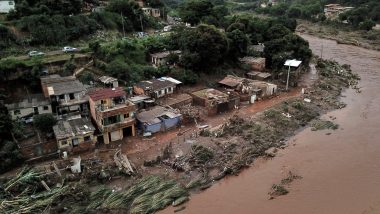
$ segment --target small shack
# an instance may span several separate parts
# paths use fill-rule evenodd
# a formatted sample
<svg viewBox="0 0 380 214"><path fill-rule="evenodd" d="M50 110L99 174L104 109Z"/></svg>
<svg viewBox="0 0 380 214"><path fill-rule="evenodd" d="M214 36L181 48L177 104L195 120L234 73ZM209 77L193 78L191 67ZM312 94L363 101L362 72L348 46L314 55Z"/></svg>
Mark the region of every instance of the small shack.
<svg viewBox="0 0 380 214"><path fill-rule="evenodd" d="M175 110L158 106L150 110L142 112L136 115L137 122L138 128L142 130L144 134L145 133L156 133L161 131L165 131L178 126L180 123L182 119L182 115Z"/></svg>
<svg viewBox="0 0 380 214"><path fill-rule="evenodd" d="M246 76L251 79L255 80L259 80L263 81L268 80L271 76L271 74L266 72L252 71L247 73L246 72Z"/></svg>
<svg viewBox="0 0 380 214"><path fill-rule="evenodd" d="M193 102L194 104L202 106L206 108L207 110L208 115L213 115L224 112L228 111L238 106L240 103L239 97L234 96L233 94L225 93L222 92L218 90L211 88L207 88L209 89L205 89L198 91L194 92L190 95L193 97Z"/></svg>
<svg viewBox="0 0 380 214"><path fill-rule="evenodd" d="M103 76L99 78L99 81L104 84L105 87L110 88L117 88L118 86L118 79L117 79L113 77L107 76Z"/></svg>
<svg viewBox="0 0 380 214"><path fill-rule="evenodd" d="M153 79L149 80L141 81L133 86L133 90L136 95L144 95L149 96L152 98L159 98L173 93L176 88L177 84L165 79Z"/></svg>
<svg viewBox="0 0 380 214"><path fill-rule="evenodd" d="M241 62L251 66L251 69L257 71L264 71L265 69L266 59L261 57L243 57L245 58L241 58L240 61Z"/></svg>
<svg viewBox="0 0 380 214"><path fill-rule="evenodd" d="M134 104L137 108L139 110L154 106L155 104L155 100L150 98L149 96L143 95L137 95L139 96L134 96L127 99Z"/></svg>
<svg viewBox="0 0 380 214"><path fill-rule="evenodd" d="M72 152L79 152L86 151L90 149L95 147L96 140L94 136L95 129L91 122L91 120L87 118L81 118L79 114L79 116L74 117L64 120L60 120L53 128L57 143L59 149L62 150Z"/></svg>

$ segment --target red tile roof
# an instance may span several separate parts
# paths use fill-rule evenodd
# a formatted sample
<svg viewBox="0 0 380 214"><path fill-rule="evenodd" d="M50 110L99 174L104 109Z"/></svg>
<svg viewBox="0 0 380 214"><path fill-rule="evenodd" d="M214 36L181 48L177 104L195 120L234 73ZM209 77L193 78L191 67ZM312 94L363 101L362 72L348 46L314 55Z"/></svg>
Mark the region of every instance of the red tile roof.
<svg viewBox="0 0 380 214"><path fill-rule="evenodd" d="M122 96L126 96L126 93L122 87L118 87L116 88L105 88L93 91L89 93L89 97L94 101L97 101L103 99L118 97Z"/></svg>

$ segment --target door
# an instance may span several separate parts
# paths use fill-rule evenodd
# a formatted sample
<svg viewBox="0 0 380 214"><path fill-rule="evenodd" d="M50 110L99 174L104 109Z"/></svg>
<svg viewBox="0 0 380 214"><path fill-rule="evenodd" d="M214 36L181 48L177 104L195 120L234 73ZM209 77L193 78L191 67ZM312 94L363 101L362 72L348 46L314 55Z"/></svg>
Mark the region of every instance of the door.
<svg viewBox="0 0 380 214"><path fill-rule="evenodd" d="M36 115L40 114L39 113L38 107L33 107L34 111L34 114Z"/></svg>

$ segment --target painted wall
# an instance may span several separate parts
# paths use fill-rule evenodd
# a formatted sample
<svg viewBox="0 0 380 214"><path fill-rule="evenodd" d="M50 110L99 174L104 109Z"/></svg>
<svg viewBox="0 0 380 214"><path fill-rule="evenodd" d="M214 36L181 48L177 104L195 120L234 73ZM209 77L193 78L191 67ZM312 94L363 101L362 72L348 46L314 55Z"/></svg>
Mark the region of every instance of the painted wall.
<svg viewBox="0 0 380 214"><path fill-rule="evenodd" d="M90 136L90 140L88 141L96 141L95 137L94 137L93 133L90 133L82 136L78 136L72 137L66 139L60 140L57 141L58 148L66 150L67 149L71 149L73 147L72 140L76 138L78 139L79 145L82 143L87 142L83 140L86 136Z"/></svg>
<svg viewBox="0 0 380 214"><path fill-rule="evenodd" d="M8 13L11 11L9 10L14 10L15 8L15 2L11 0L9 1L0 1L0 13Z"/></svg>
<svg viewBox="0 0 380 214"><path fill-rule="evenodd" d="M9 112L13 120L27 116L31 114L34 114L34 108L32 107L30 108L18 109L19 111L19 113L14 110L9 110ZM51 105L45 105L49 109L45 110L44 111L44 106L37 106L39 114L52 113L52 110Z"/></svg>

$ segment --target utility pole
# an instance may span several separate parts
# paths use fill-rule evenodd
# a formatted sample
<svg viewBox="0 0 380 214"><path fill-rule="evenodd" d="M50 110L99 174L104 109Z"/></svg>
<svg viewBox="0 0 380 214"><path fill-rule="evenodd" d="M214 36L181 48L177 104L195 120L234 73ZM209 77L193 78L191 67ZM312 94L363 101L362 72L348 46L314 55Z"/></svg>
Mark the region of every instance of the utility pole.
<svg viewBox="0 0 380 214"><path fill-rule="evenodd" d="M140 16L140 20L141 28L142 32L144 32L142 18L141 14Z"/></svg>
<svg viewBox="0 0 380 214"><path fill-rule="evenodd" d="M286 91L288 91L289 82L290 74L290 64L288 68L287 78L286 87Z"/></svg>
<svg viewBox="0 0 380 214"><path fill-rule="evenodd" d="M125 35L124 21L124 18L122 12L121 12L122 26L123 34L123 38L127 37Z"/></svg>

